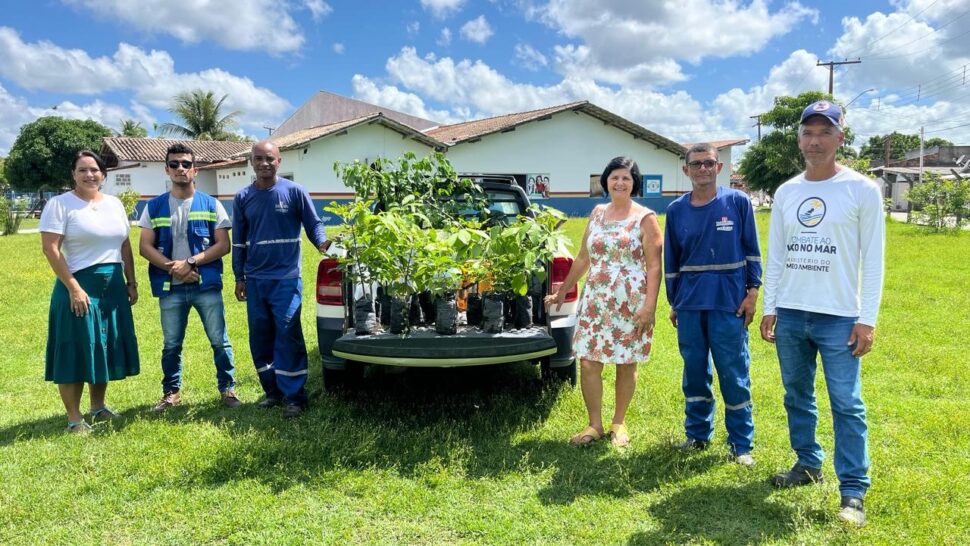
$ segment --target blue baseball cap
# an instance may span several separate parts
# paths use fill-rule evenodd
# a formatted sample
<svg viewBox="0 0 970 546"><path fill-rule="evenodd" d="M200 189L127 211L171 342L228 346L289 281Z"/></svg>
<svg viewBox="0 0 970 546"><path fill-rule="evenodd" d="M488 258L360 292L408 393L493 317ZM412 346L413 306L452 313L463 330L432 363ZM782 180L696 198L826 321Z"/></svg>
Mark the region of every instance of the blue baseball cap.
<svg viewBox="0 0 970 546"><path fill-rule="evenodd" d="M804 124L808 118L817 115L823 116L833 125L841 128L843 123L843 113L840 106L832 102L826 100L822 100L811 104L804 109L801 117L800 124Z"/></svg>

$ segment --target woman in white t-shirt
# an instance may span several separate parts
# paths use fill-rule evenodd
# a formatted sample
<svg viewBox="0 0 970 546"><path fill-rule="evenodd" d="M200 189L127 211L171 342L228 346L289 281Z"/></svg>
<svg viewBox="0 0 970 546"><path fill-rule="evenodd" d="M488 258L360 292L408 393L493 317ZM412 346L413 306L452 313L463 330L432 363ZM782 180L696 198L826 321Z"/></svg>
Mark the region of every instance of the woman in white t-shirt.
<svg viewBox="0 0 970 546"><path fill-rule="evenodd" d="M115 197L100 192L106 172L105 165L96 153L86 150L76 154L72 166L74 189L51 199L44 208L40 221L43 252L56 276L50 305L45 378L57 385L68 416L68 431L82 433L91 430L79 411L84 382L89 383L92 421L119 416L104 404L107 382L138 374L140 365L131 308L138 298L132 253L128 236L130 224L122 203Z"/></svg>

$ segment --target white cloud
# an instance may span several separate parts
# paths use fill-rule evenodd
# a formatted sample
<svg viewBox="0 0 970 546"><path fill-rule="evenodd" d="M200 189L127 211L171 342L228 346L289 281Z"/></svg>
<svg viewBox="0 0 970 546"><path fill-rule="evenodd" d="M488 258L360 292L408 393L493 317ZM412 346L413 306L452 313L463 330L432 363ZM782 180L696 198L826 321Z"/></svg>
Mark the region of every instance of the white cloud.
<svg viewBox="0 0 970 546"><path fill-rule="evenodd" d="M332 45L332 47L333 51L338 54L343 54L345 51L345 46L343 43L337 42Z"/></svg>
<svg viewBox="0 0 970 546"><path fill-rule="evenodd" d="M431 12L433 16L438 19L442 19L459 11L466 0L421 0L421 4L424 9Z"/></svg>
<svg viewBox="0 0 970 546"><path fill-rule="evenodd" d="M230 10L224 3L203 1L173 2L166 0L62 0L110 21L118 22L150 34L170 35L185 43L197 43L205 39L213 41L228 49L239 50L264 50L275 54L297 50L301 47L305 40L303 33L289 12L291 5L273 0L234 0ZM324 15L329 6L320 0L307 0L304 5L310 10L314 18Z"/></svg>
<svg viewBox="0 0 970 546"><path fill-rule="evenodd" d="M441 31L439 39L435 42L439 45L444 46L450 45L452 37L452 33L449 28L445 27Z"/></svg>
<svg viewBox="0 0 970 546"><path fill-rule="evenodd" d="M686 0L682 2L631 2L624 0L551 0L548 4L528 12L568 37L581 39L582 45L566 44L557 48L557 67L566 77L588 73L598 80L622 85L633 84L663 84L684 79L679 60L697 64L706 57L726 57L749 54L761 50L771 39L789 32L797 24L817 19L817 11L803 6L797 2L791 2L772 13L764 0L754 0L747 4L709 0Z"/></svg>
<svg viewBox="0 0 970 546"><path fill-rule="evenodd" d="M518 64L529 70L536 71L543 67L547 66L548 62L547 58L540 52L528 44L518 43L514 48L515 57Z"/></svg>
<svg viewBox="0 0 970 546"><path fill-rule="evenodd" d="M420 21L412 21L407 24L406 27L407 34L410 36L415 36L419 34L420 30Z"/></svg>
<svg viewBox="0 0 970 546"><path fill-rule="evenodd" d="M167 52L154 50L149 52L123 42L111 57L92 58L85 51L62 48L49 42L26 43L11 29L0 26L0 75L26 89L79 94L97 94L110 91L130 91L137 102L150 107L166 109L176 93L198 88L212 91L218 96L229 94L225 106L229 111L238 110L244 112L239 121L245 127L257 129L267 122L277 120L290 109L289 103L268 89L256 86L249 78L239 77L217 68L193 73L179 73L175 71L174 60Z"/></svg>
<svg viewBox="0 0 970 546"><path fill-rule="evenodd" d="M461 120L446 111L428 109L421 98L414 94L401 91L394 86L380 86L366 77L360 75L356 75L352 78L353 96L361 100L427 119L431 119L444 123L452 123Z"/></svg>
<svg viewBox="0 0 970 546"><path fill-rule="evenodd" d="M461 36L465 39L475 43L484 44L494 33L484 15L480 16L467 22L461 27L460 32Z"/></svg>
<svg viewBox="0 0 970 546"><path fill-rule="evenodd" d="M304 0L304 6L309 10L314 21L320 21L334 10L328 3L322 0Z"/></svg>

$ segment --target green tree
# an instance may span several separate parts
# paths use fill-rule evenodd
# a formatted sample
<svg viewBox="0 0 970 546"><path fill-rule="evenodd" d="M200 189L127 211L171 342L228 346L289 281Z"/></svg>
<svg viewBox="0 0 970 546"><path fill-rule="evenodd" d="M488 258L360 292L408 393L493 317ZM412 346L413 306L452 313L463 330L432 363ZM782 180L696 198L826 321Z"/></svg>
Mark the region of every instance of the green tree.
<svg viewBox="0 0 970 546"><path fill-rule="evenodd" d="M895 131L888 135L877 135L872 137L861 147L860 156L874 160L883 160L885 156L885 139L890 138L890 161L905 159L906 151L919 150L919 134L904 134ZM952 142L940 137L935 137L924 141L924 148L930 148L936 146L953 146Z"/></svg>
<svg viewBox="0 0 970 546"><path fill-rule="evenodd" d="M907 193L907 198L915 208L911 216L918 223L928 225L935 231L959 230L965 223L970 212L970 180L942 180L936 173L925 173L923 182L915 185Z"/></svg>
<svg viewBox="0 0 970 546"><path fill-rule="evenodd" d="M5 164L6 158L0 156L0 192L6 191L9 185L5 173Z"/></svg>
<svg viewBox="0 0 970 546"><path fill-rule="evenodd" d="M761 140L748 148L739 165L738 170L744 177L747 185L752 190L763 190L771 194L784 182L804 170L804 161L798 146L797 130L802 112L806 106L816 101L825 99L832 100L830 96L821 92L814 91L803 93L796 97L783 96L775 98L775 106L768 112L761 115L762 124L772 128ZM851 144L853 137L850 129L846 128L846 144ZM848 154L846 147L839 151L839 160Z"/></svg>
<svg viewBox="0 0 970 546"><path fill-rule="evenodd" d="M243 140L240 136L231 131L237 127L237 118L242 112L234 111L224 115L222 111L223 104L229 95L224 95L217 102L213 92L197 89L190 92L182 92L175 96L169 111L177 117L181 123L165 123L158 125L158 132L163 136L171 136L196 140Z"/></svg>
<svg viewBox="0 0 970 546"><path fill-rule="evenodd" d="M148 131L141 123L131 119L124 119L121 123L121 127L120 136L126 137L143 138L148 137Z"/></svg>
<svg viewBox="0 0 970 546"><path fill-rule="evenodd" d="M27 191L37 191L47 188L57 189L71 184L71 163L76 152L83 149L99 150L103 137L113 135L112 131L96 121L67 119L59 117L47 116L22 126L19 134L12 147L4 165L5 175L11 186L16 189Z"/></svg>

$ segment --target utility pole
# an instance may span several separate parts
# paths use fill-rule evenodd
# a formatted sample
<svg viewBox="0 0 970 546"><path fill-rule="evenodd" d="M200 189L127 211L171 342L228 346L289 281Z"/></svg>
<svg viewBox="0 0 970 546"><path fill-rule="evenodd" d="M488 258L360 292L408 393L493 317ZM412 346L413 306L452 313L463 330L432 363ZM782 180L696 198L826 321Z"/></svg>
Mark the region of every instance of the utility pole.
<svg viewBox="0 0 970 546"><path fill-rule="evenodd" d="M923 180L924 158L924 128L925 127L921 126L920 131L920 147L919 170L919 183L922 184Z"/></svg>
<svg viewBox="0 0 970 546"><path fill-rule="evenodd" d="M756 124L752 127L757 127L758 131L758 140L760 143L761 137L761 125L762 127L761 116L764 114L757 114L759 115L749 116L749 118L757 120Z"/></svg>
<svg viewBox="0 0 970 546"><path fill-rule="evenodd" d="M824 63L817 59L817 66L827 66L829 70L829 77L828 94L833 96L834 88L834 66L846 64L857 64L861 63L861 59L857 59L852 61L847 60L841 61L831 61Z"/></svg>
<svg viewBox="0 0 970 546"><path fill-rule="evenodd" d="M884 138L884 166L889 167L890 160L891 156L892 134L891 133Z"/></svg>

